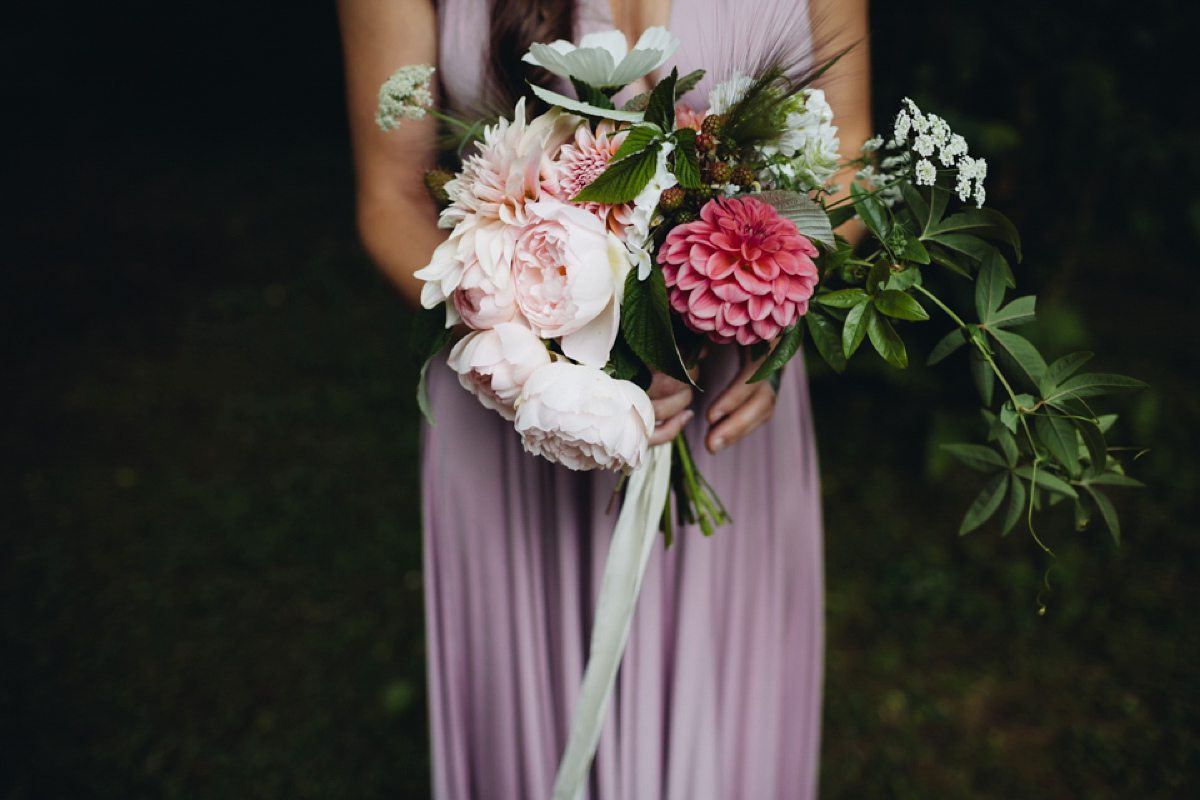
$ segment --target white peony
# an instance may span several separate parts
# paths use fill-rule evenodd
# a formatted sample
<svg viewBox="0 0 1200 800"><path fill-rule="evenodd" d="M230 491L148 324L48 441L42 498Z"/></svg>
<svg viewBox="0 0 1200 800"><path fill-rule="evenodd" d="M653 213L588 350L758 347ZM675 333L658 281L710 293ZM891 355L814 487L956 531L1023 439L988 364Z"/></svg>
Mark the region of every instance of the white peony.
<svg viewBox="0 0 1200 800"><path fill-rule="evenodd" d="M527 380L518 400L515 424L526 450L575 470L608 469L630 471L642 465L648 450L648 440L654 424L653 407L647 394L633 383L612 378L601 370L565 362L555 362L537 369Z"/></svg>
<svg viewBox="0 0 1200 800"><path fill-rule="evenodd" d="M461 385L475 395L483 405L496 411L511 422L515 417L515 405L525 384L535 370L550 363L551 357L544 343L526 327L518 323L503 323L492 329L472 332L459 341L451 351L446 363L458 374Z"/></svg>

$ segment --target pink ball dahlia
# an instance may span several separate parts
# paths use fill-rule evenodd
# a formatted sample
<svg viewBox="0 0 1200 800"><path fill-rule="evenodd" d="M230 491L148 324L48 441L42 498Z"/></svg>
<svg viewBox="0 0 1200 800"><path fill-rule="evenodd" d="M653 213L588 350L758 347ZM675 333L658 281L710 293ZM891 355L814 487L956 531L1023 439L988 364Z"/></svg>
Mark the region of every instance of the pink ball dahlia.
<svg viewBox="0 0 1200 800"><path fill-rule="evenodd" d="M718 343L737 342L744 345L771 340L805 313L819 277L812 259L819 254L813 244L798 231L794 223L778 214L774 207L751 196L713 199L701 209L701 219L673 228L658 253L672 305L691 329L705 334Z"/></svg>

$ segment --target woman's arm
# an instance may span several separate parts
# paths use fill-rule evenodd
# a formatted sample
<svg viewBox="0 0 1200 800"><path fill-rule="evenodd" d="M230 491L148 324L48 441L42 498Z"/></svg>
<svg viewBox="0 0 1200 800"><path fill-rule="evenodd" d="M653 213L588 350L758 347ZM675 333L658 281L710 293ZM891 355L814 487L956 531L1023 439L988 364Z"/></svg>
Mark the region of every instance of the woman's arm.
<svg viewBox="0 0 1200 800"><path fill-rule="evenodd" d="M386 79L402 65L437 63L437 35L435 9L431 0L337 0L343 44L350 128L356 173L359 233L370 256L412 306L418 307L422 283L412 274L427 264L435 248L447 235L436 227L437 209L423 182L423 172L436 164L436 121L428 116L419 121L405 120L397 130L382 132L374 122L379 90Z"/></svg>

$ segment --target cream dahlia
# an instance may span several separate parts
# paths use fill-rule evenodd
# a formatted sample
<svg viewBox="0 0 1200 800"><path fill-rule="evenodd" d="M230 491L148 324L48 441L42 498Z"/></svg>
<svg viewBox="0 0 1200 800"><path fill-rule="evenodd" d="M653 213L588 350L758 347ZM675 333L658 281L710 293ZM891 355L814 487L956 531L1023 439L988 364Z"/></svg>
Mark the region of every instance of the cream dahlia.
<svg viewBox="0 0 1200 800"><path fill-rule="evenodd" d="M594 134L588 125L582 125L577 128L572 139L562 146L558 159L558 197L565 202L570 200L591 183L605 170L626 137L626 131L616 131L612 122L602 121ZM584 202L575 204L591 212L604 221L608 230L624 240L632 211L631 204L614 205L594 202Z"/></svg>
<svg viewBox="0 0 1200 800"><path fill-rule="evenodd" d="M799 233L794 223L778 214L774 207L753 197L716 198L702 207L699 220L673 228L657 254L669 289L670 302L689 327L720 343L735 341L743 345L772 340L804 314L819 278L813 259L818 254L814 245Z"/></svg>

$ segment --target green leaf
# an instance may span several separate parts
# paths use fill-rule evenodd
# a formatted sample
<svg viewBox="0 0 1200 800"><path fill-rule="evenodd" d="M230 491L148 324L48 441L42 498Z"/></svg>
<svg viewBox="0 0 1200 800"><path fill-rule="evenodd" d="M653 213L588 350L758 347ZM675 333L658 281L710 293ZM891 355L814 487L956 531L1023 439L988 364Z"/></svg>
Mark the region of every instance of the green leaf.
<svg viewBox="0 0 1200 800"><path fill-rule="evenodd" d="M1085 483L1109 485L1132 488L1140 488L1146 485L1139 480L1114 472L1107 472L1088 479Z"/></svg>
<svg viewBox="0 0 1200 800"><path fill-rule="evenodd" d="M853 218L857 212L854 206L848 203L844 203L826 211L829 218L831 227L836 228Z"/></svg>
<svg viewBox="0 0 1200 800"><path fill-rule="evenodd" d="M774 207L777 213L793 222L796 226L799 233L809 239L822 245L828 250L837 249L837 243L827 215L819 205L804 195L794 192L773 190L752 195L753 197Z"/></svg>
<svg viewBox="0 0 1200 800"><path fill-rule="evenodd" d="M671 73L662 80L658 84L651 92L645 113L645 120L658 126L664 130L670 130L674 128L675 118L675 86L678 79L678 70L673 68Z"/></svg>
<svg viewBox="0 0 1200 800"><path fill-rule="evenodd" d="M896 254L902 259L925 265L929 264L931 259L929 253L919 239L915 238L908 238Z"/></svg>
<svg viewBox="0 0 1200 800"><path fill-rule="evenodd" d="M1006 493L1009 475L1002 473L993 477L980 492L973 502L963 520L959 530L959 536L963 535L977 528L989 519L999 507Z"/></svg>
<svg viewBox="0 0 1200 800"><path fill-rule="evenodd" d="M840 308L851 308L866 302L870 297L864 290L857 288L852 288L823 293L814 297L815 301L823 305Z"/></svg>
<svg viewBox="0 0 1200 800"><path fill-rule="evenodd" d="M982 261L991 253L997 252L994 247L975 236L963 233L938 233L932 234L925 238L949 249L965 255L973 261Z"/></svg>
<svg viewBox="0 0 1200 800"><path fill-rule="evenodd" d="M1071 421L1077 430L1082 441L1090 463L1089 471L1093 476L1103 471L1107 464L1107 450L1104 435L1097 424L1089 419L1074 417Z"/></svg>
<svg viewBox="0 0 1200 800"><path fill-rule="evenodd" d="M1072 486L1044 468L1038 469L1035 478L1033 467L1018 467L1014 473L1053 493L1074 499L1079 496Z"/></svg>
<svg viewBox="0 0 1200 800"><path fill-rule="evenodd" d="M874 264L868 274L865 285L866 290L873 295L880 291L886 284L891 275L889 265L885 259L879 258Z"/></svg>
<svg viewBox="0 0 1200 800"><path fill-rule="evenodd" d="M807 326L818 351L825 360L836 372L840 373L845 369L846 361L841 334L834 320L815 309L811 309L805 316Z"/></svg>
<svg viewBox="0 0 1200 800"><path fill-rule="evenodd" d="M1001 535L1007 535L1021 518L1025 512L1027 495L1024 482L1015 475L1009 475L1010 490L1009 501L1002 527Z"/></svg>
<svg viewBox="0 0 1200 800"><path fill-rule="evenodd" d="M653 145L612 163L595 179L572 199L573 202L597 202L617 205L630 202L644 189L654 175L657 164L658 145Z"/></svg>
<svg viewBox="0 0 1200 800"><path fill-rule="evenodd" d="M698 69L677 80L675 90L676 96L680 97L687 92L692 90L704 76L706 70ZM645 92L637 95L624 104L621 110L629 112L645 112L652 92Z"/></svg>
<svg viewBox="0 0 1200 800"><path fill-rule="evenodd" d="M928 314L915 298L905 292L894 289L885 289L875 296L874 301L875 306L881 313L891 317L913 321L921 321L930 319Z"/></svg>
<svg viewBox="0 0 1200 800"><path fill-rule="evenodd" d="M629 129L624 140L616 152L612 155L611 164L633 154L644 150L661 137L662 131L657 126L649 124L636 124Z"/></svg>
<svg viewBox="0 0 1200 800"><path fill-rule="evenodd" d="M964 277L971 278L971 273L970 265L966 257L952 250L939 246L935 242L931 242L927 249L933 262L940 264Z"/></svg>
<svg viewBox="0 0 1200 800"><path fill-rule="evenodd" d="M615 106L612 102L609 96L597 88L574 77L570 77L570 81L576 92L578 99L583 102L602 109L610 110L614 110Z"/></svg>
<svg viewBox="0 0 1200 800"><path fill-rule="evenodd" d="M971 468L986 472L993 472L998 469L1006 470L1008 466L1006 459L994 449L980 445L955 443L941 445L942 448Z"/></svg>
<svg viewBox="0 0 1200 800"><path fill-rule="evenodd" d="M1077 441L1074 427L1067 419L1057 416L1037 415L1035 421L1035 429L1040 439L1052 456L1064 466L1069 474L1075 478L1080 477L1081 471Z"/></svg>
<svg viewBox="0 0 1200 800"><path fill-rule="evenodd" d="M885 205L875 195L869 192L857 183L850 183L852 201L860 217L874 236L882 242L887 240L890 229Z"/></svg>
<svg viewBox="0 0 1200 800"><path fill-rule="evenodd" d="M1019 326L1032 322L1035 318L1035 311L1036 297L1032 295L1017 298L1005 305L996 312L987 323L990 327L1005 328Z"/></svg>
<svg viewBox="0 0 1200 800"><path fill-rule="evenodd" d="M996 433L994 438L1009 467L1016 467L1019 456L1019 450L1014 435L1006 428L1002 424L994 425Z"/></svg>
<svg viewBox="0 0 1200 800"><path fill-rule="evenodd" d="M441 304L431 309L421 308L414 317L412 331L410 338L410 347L414 353L422 362L417 389L418 408L431 426L436 424L433 418L431 405L428 397L427 378L428 369L432 361L446 346L451 340L453 333L452 329L446 326L446 308Z"/></svg>
<svg viewBox="0 0 1200 800"><path fill-rule="evenodd" d="M751 377L747 383L753 383L764 379L781 369L792 358L802 345L804 336L804 325L799 322L784 331L778 343L767 359Z"/></svg>
<svg viewBox="0 0 1200 800"><path fill-rule="evenodd" d="M536 84L529 84L529 90L549 105L556 106L583 115L634 123L642 120L642 115L638 112L614 110L598 107L555 92Z"/></svg>
<svg viewBox="0 0 1200 800"><path fill-rule="evenodd" d="M696 132L690 128L679 128L672 135L676 145L672 170L677 179L680 186L686 188L697 188L701 186L698 158L695 146Z"/></svg>
<svg viewBox="0 0 1200 800"><path fill-rule="evenodd" d="M1033 344L1020 335L1001 329L987 329L996 344L995 353L1007 370L1015 375L1030 388L1036 388L1046 368L1044 360Z"/></svg>
<svg viewBox="0 0 1200 800"><path fill-rule="evenodd" d="M1093 353L1081 351L1063 356L1048 366L1040 383L1040 390L1044 396L1054 394L1060 382L1076 372L1081 366L1093 357Z"/></svg>
<svg viewBox="0 0 1200 800"><path fill-rule="evenodd" d="M1120 528L1118 516L1114 507L1108 497L1096 487L1086 483L1085 488L1095 502L1100 513L1116 544L1120 545Z"/></svg>
<svg viewBox="0 0 1200 800"><path fill-rule="evenodd" d="M927 223L923 231L925 233L931 232L941 220L951 195L949 190L936 186L930 187L929 210L929 215L927 219Z"/></svg>
<svg viewBox="0 0 1200 800"><path fill-rule="evenodd" d="M610 353L609 372L616 379L637 382L640 373L645 372L648 378L649 373L642 361L636 354L621 335L617 339Z"/></svg>
<svg viewBox="0 0 1200 800"><path fill-rule="evenodd" d="M901 188L904 199L915 218L921 230L925 231L930 227L929 216L930 211L929 205L916 187L908 182L904 182Z"/></svg>
<svg viewBox="0 0 1200 800"><path fill-rule="evenodd" d="M1097 423L1101 431L1106 434L1116 422L1118 418L1118 414L1107 414L1105 415L1100 415L1096 420Z"/></svg>
<svg viewBox="0 0 1200 800"><path fill-rule="evenodd" d="M843 332L843 347L845 356L849 358L858 348L866 335L869 317L875 314L873 307L868 303L860 303L850 310L845 321Z"/></svg>
<svg viewBox="0 0 1200 800"><path fill-rule="evenodd" d="M661 270L653 269L645 281L637 280L637 270L631 270L626 280L624 299L621 311L621 330L629 346L647 365L683 382L694 385L681 360L673 335L665 282Z"/></svg>
<svg viewBox="0 0 1200 800"><path fill-rule="evenodd" d="M1076 398L1118 393L1144 388L1148 385L1141 381L1121 375L1092 373L1085 373L1063 381L1054 394L1055 396L1066 395Z"/></svg>
<svg viewBox="0 0 1200 800"><path fill-rule="evenodd" d="M950 232L967 233L1006 242L1012 246L1019 262L1021 257L1020 237L1015 227L1005 216L990 208L964 210L934 224L927 232L932 233Z"/></svg>
<svg viewBox="0 0 1200 800"><path fill-rule="evenodd" d="M888 320L880 314L873 311L868 315L868 334L873 345L879 354L889 363L898 368L904 369L908 365L906 350L902 340Z"/></svg>
<svg viewBox="0 0 1200 800"><path fill-rule="evenodd" d="M973 381L985 406L990 406L992 402L995 380L995 372L991 366L976 349L971 349L969 360L969 369ZM1002 408L1002 418L1004 413Z"/></svg>
<svg viewBox="0 0 1200 800"><path fill-rule="evenodd" d="M986 258L982 261L976 278L975 301L976 310L980 321L985 324L989 323L1001 304L1006 290L1005 274L1001 258L996 250L992 249Z"/></svg>
<svg viewBox="0 0 1200 800"><path fill-rule="evenodd" d="M960 327L952 330L935 346L927 359L927 365L932 366L943 360L958 349L968 341L966 334Z"/></svg>
<svg viewBox="0 0 1200 800"><path fill-rule="evenodd" d="M921 273L918 267L911 266L898 272L892 272L885 286L886 289L892 289L902 291L906 291L915 285L921 285Z"/></svg>

